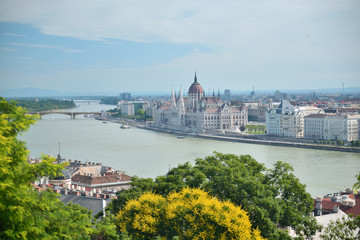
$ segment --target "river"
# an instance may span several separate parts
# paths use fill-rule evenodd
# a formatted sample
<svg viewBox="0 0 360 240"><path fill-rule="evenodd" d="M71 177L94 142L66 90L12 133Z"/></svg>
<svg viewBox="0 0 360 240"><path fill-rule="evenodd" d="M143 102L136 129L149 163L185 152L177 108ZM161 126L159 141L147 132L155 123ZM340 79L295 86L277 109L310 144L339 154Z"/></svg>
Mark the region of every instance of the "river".
<svg viewBox="0 0 360 240"><path fill-rule="evenodd" d="M289 162L294 168L294 173L307 187L307 191L314 197L339 191L352 186L356 180L354 176L360 172L360 154L330 151L306 149L251 144L219 141L188 137L179 140L176 136L131 127L130 129L120 129L120 125L115 123L98 121L92 118L85 118L79 114L75 120L66 115L56 114L44 116L24 134L20 138L26 142L31 156L38 157L42 154L50 154L54 156L58 155L60 141L60 151L63 158L83 161L98 162L126 172L127 174L154 178L159 175L164 175L170 167L174 167L187 161L193 164L195 159L210 155L215 151L223 153L242 154L249 154L269 168L277 161ZM76 101L77 108L68 111L96 111L115 108L111 105L103 105L96 101Z"/></svg>

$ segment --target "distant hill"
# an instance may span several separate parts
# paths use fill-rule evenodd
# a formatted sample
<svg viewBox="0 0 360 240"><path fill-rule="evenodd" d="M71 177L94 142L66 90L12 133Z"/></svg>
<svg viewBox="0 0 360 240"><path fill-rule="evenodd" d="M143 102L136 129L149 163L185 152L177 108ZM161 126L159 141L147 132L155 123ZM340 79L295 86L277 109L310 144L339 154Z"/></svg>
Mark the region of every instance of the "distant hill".
<svg viewBox="0 0 360 240"><path fill-rule="evenodd" d="M278 89L262 90L260 89L255 91L256 94L273 94L278 90L283 93L296 94L303 94L315 92L317 94L342 94L343 92L346 94L353 94L355 93L360 94L360 87L355 87L353 88L346 88L345 87L344 92L342 88L338 88L320 89L307 89L303 90L285 89ZM244 90L239 91L235 90L231 90L232 95L233 94L250 94L251 90L244 91Z"/></svg>
<svg viewBox="0 0 360 240"><path fill-rule="evenodd" d="M19 89L10 89L0 90L0 96L5 97L48 97L61 96L62 94L61 92L54 90L43 89L33 88L23 88Z"/></svg>
<svg viewBox="0 0 360 240"><path fill-rule="evenodd" d="M112 96L119 95L119 93L118 92L108 93L99 93L91 92L87 93L75 92L63 92L55 90L46 89L32 88L23 88L19 89L6 89L0 90L0 96L3 97L63 97L84 96Z"/></svg>

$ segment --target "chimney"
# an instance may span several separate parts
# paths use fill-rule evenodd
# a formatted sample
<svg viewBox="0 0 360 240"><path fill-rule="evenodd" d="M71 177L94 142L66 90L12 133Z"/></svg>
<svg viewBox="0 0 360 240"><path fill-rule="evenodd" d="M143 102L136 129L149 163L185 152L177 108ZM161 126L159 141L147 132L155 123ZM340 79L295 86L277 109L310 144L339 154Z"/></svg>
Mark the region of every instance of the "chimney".
<svg viewBox="0 0 360 240"><path fill-rule="evenodd" d="M321 216L322 215L322 211L321 210L317 210L316 212L316 216Z"/></svg>
<svg viewBox="0 0 360 240"><path fill-rule="evenodd" d="M322 210L322 204L319 202L317 202L316 205L316 209L318 210Z"/></svg>
<svg viewBox="0 0 360 240"><path fill-rule="evenodd" d="M338 205L334 205L333 211L334 213L338 213L338 209L339 209Z"/></svg>
<svg viewBox="0 0 360 240"><path fill-rule="evenodd" d="M102 201L103 215L104 218L106 215L105 208L106 210L106 201L104 198Z"/></svg>

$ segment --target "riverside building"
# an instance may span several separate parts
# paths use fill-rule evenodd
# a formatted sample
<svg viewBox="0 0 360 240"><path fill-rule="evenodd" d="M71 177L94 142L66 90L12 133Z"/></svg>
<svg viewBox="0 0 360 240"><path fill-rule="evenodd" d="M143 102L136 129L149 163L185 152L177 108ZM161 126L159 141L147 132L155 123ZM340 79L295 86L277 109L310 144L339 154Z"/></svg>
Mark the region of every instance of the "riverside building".
<svg viewBox="0 0 360 240"><path fill-rule="evenodd" d="M359 127L360 115L343 115L327 114L329 115L321 114L313 114L305 117L305 138L320 139L331 140L335 140L350 141L359 139Z"/></svg>
<svg viewBox="0 0 360 240"><path fill-rule="evenodd" d="M155 110L154 126L170 129L195 132L218 131L239 131L241 126L246 126L248 119L247 107L243 106L231 106L227 103L223 103L220 98L220 94L216 97L214 91L212 96L205 96L205 94L202 87L197 80L196 72L195 74L194 81L188 91L187 96L183 96L182 91L180 90L178 99L175 95L174 90L172 91L170 104L158 105Z"/></svg>
<svg viewBox="0 0 360 240"><path fill-rule="evenodd" d="M325 114L324 110L319 108L310 106L302 107L294 107L288 100L283 100L277 109L270 109L266 114L266 124L267 134L285 137L294 138L300 138L304 137L304 117L311 114Z"/></svg>

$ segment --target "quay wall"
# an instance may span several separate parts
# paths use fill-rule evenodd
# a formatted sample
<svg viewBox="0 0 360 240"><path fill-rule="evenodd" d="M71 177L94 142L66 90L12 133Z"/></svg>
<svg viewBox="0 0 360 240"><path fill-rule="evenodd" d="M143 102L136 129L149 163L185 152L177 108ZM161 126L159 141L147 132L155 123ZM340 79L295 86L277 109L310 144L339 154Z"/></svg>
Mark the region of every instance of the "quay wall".
<svg viewBox="0 0 360 240"><path fill-rule="evenodd" d="M272 140L252 139L248 137L244 138L243 137L225 136L218 135L198 134L169 129L158 128L150 126L139 125L136 127L143 129L164 133L195 137L214 140L227 141L247 143L253 144L257 144L277 146L290 147L303 148L319 150L336 151L347 152L360 153L360 148L337 146L322 145L306 143L296 142L288 142L284 141Z"/></svg>

